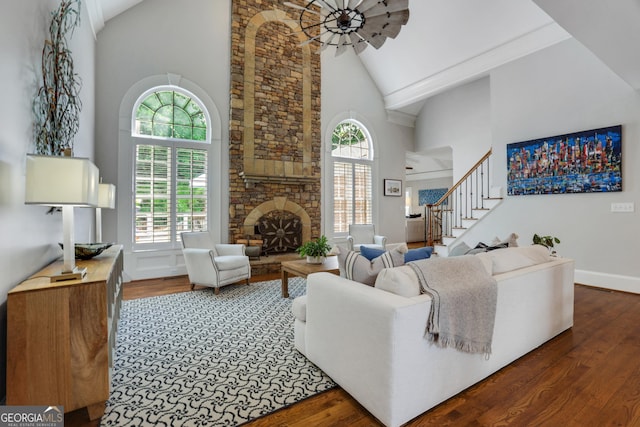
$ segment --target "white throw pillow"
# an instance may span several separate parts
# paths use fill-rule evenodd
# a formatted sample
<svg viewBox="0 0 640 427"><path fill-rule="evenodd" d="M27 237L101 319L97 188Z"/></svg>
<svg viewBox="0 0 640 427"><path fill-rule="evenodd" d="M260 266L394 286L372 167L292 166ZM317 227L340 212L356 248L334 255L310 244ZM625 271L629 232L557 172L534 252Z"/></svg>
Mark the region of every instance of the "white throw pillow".
<svg viewBox="0 0 640 427"><path fill-rule="evenodd" d="M493 275L499 274L518 269L551 261L554 258L549 255L547 248L541 245L528 246L500 249L488 252L493 261Z"/></svg>
<svg viewBox="0 0 640 427"><path fill-rule="evenodd" d="M492 242L492 246L495 246L503 243L507 243L509 248L510 247L518 247L518 245L517 240L519 236L515 233L512 233L504 239L501 240L501 239L497 237L496 236Z"/></svg>
<svg viewBox="0 0 640 427"><path fill-rule="evenodd" d="M386 268L380 271L375 282L375 287L382 290L406 297L412 297L420 295L420 285L417 276L411 267L407 266L399 266L401 267L390 268Z"/></svg>

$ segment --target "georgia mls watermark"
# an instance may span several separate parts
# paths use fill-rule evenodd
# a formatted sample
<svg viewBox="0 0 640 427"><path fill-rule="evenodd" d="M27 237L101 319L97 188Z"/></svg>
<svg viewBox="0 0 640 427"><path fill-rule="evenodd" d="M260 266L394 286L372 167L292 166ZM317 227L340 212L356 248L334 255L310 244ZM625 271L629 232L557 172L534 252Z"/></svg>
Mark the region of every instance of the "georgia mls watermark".
<svg viewBox="0 0 640 427"><path fill-rule="evenodd" d="M64 411L62 406L0 406L0 427L64 427Z"/></svg>

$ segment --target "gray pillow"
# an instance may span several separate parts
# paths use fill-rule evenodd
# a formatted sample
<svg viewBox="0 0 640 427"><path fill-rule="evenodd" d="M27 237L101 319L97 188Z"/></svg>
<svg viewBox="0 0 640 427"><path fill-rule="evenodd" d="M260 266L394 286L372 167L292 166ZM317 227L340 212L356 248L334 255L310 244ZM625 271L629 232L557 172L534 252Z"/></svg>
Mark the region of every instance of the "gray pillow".
<svg viewBox="0 0 640 427"><path fill-rule="evenodd" d="M461 243L455 246L449 250L448 255L449 256L459 256L464 255L471 249L465 242L461 242Z"/></svg>

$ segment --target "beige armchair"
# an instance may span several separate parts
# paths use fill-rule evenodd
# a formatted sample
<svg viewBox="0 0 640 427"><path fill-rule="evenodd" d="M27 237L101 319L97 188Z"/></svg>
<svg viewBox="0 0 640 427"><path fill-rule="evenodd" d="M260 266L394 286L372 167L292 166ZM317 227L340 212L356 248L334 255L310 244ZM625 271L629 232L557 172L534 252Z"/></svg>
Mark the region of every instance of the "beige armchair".
<svg viewBox="0 0 640 427"><path fill-rule="evenodd" d="M214 244L210 234L206 232L185 232L181 234L184 258L192 290L195 284L213 287L216 296L219 292L219 287L245 280L248 285L251 275L251 267L249 261L249 257L245 255L245 246L241 244Z"/></svg>
<svg viewBox="0 0 640 427"><path fill-rule="evenodd" d="M366 246L381 249L385 249L386 243L386 236L375 235L375 229L373 224L351 224L349 227L349 234L347 238L348 249L359 252L361 246Z"/></svg>

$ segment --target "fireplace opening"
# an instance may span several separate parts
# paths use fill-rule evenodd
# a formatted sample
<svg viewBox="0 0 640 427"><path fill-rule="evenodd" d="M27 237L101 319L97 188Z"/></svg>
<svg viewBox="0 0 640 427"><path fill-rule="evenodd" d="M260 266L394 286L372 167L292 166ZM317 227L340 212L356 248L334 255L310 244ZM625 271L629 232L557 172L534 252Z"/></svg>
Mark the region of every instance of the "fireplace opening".
<svg viewBox="0 0 640 427"><path fill-rule="evenodd" d="M285 211L275 210L265 214L256 222L255 227L256 233L263 240L263 244L262 248L265 255L280 253L293 252L301 245L302 233L302 223L300 217L292 213Z"/></svg>

